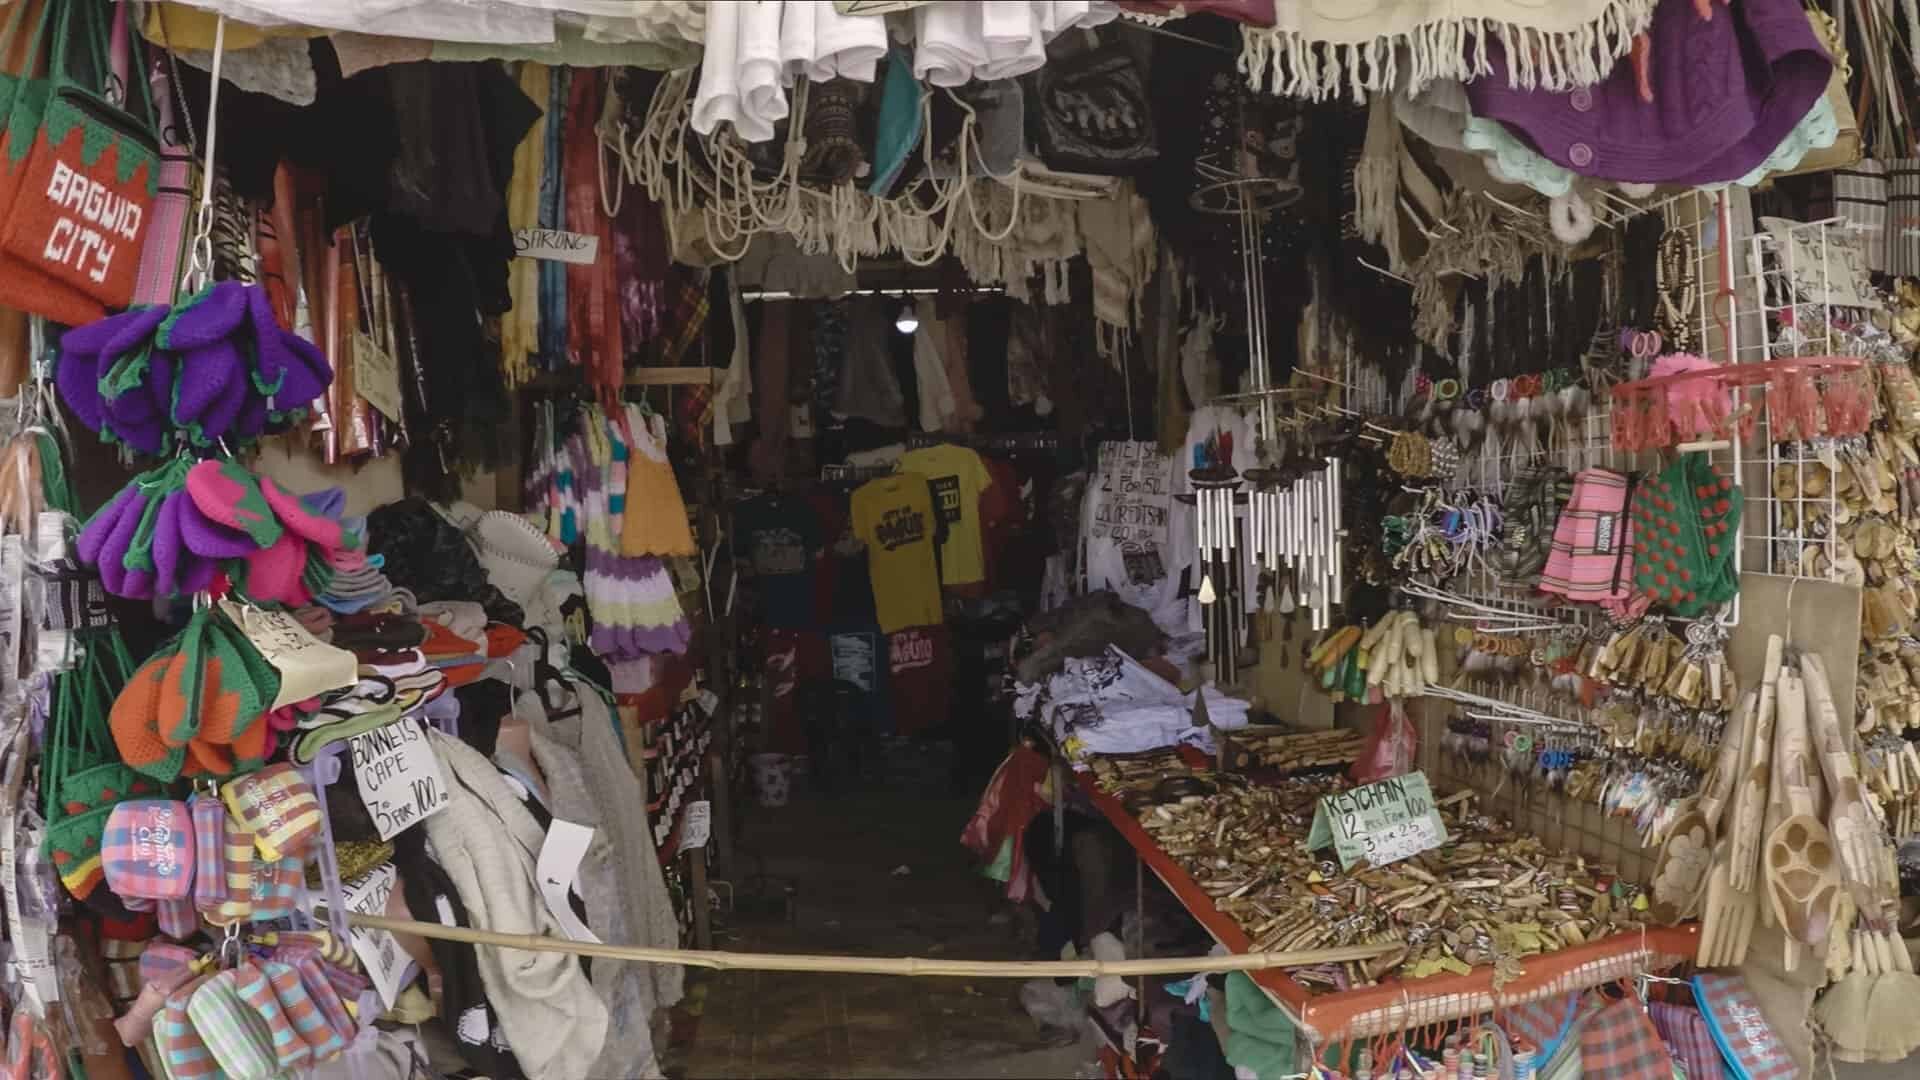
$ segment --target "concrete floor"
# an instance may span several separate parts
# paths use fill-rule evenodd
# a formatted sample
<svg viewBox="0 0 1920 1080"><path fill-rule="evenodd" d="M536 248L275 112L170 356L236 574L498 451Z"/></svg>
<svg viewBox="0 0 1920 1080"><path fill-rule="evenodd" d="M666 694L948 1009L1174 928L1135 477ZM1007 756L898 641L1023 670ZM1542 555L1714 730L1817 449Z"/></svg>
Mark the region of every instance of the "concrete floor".
<svg viewBox="0 0 1920 1080"><path fill-rule="evenodd" d="M759 905L752 880L736 881L742 903L721 946L733 950L857 955L1027 959L995 884L977 876L956 837L973 807L969 799L923 798L895 791L832 799L802 797L781 811L753 811L743 833L736 874L766 874L773 903ZM1044 1037L1018 1004L1019 981L728 971L701 978L696 996L700 1015L689 1043L669 1056L669 1073L691 1079L766 1077L1074 1077L1096 1057L1091 1044L1057 1046ZM783 884L796 885L791 922L778 911Z"/></svg>
<svg viewBox="0 0 1920 1080"><path fill-rule="evenodd" d="M973 807L973 800L892 791L831 798L801 796L781 811L750 809L736 856L738 906L717 946L731 950L1020 960L1031 955L995 884L978 876L956 837ZM689 999L678 1015L666 1067L675 1080L728 1080L764 1077L1041 1078L1061 1080L1099 1075L1091 1036L1064 1047L1044 1036L1018 1003L1020 981L752 972L692 973ZM1920 1080L1920 1059L1896 1065L1837 1067L1838 1080ZM794 887L789 920L784 890Z"/></svg>

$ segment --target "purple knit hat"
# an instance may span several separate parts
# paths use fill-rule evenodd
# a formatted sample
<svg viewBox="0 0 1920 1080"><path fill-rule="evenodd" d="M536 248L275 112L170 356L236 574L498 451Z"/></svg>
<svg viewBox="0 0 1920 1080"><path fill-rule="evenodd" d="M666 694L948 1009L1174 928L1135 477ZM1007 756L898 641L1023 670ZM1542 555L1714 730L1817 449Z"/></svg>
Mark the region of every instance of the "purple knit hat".
<svg viewBox="0 0 1920 1080"><path fill-rule="evenodd" d="M181 351L203 347L232 337L245 315L247 286L237 281L228 280L215 283L174 308L171 314L160 327L155 339L161 347Z"/></svg>
<svg viewBox="0 0 1920 1080"><path fill-rule="evenodd" d="M304 409L330 385L334 374L321 351L306 339L282 329L275 318L266 289L256 287L250 291L248 302L255 342L256 391L267 397L273 414L278 416Z"/></svg>
<svg viewBox="0 0 1920 1080"><path fill-rule="evenodd" d="M1774 152L1825 92L1834 62L1816 37L1800 0L1746 0L1731 7L1714 7L1714 18L1702 21L1691 4L1670 0L1658 4L1649 30L1652 104L1640 99L1633 63L1623 57L1603 83L1569 92L1518 89L1508 82L1504 52L1495 44L1491 72L1466 84L1473 115L1501 121L1547 158L1577 174L1619 181L1697 185L1729 181L1748 174Z"/></svg>
<svg viewBox="0 0 1920 1080"><path fill-rule="evenodd" d="M226 559L246 557L260 547L251 535L240 529L214 521L205 514L190 496L179 509L179 531L186 548L196 555L210 559Z"/></svg>
<svg viewBox="0 0 1920 1080"><path fill-rule="evenodd" d="M230 341L221 340L183 353L176 377L176 391L170 417L176 426L197 428L210 438L224 433L224 427L216 428L209 422L209 414L220 408L227 410L227 423L238 413L238 398L227 398L232 383L240 381L242 393L246 379L240 350ZM230 400L231 404L218 404Z"/></svg>

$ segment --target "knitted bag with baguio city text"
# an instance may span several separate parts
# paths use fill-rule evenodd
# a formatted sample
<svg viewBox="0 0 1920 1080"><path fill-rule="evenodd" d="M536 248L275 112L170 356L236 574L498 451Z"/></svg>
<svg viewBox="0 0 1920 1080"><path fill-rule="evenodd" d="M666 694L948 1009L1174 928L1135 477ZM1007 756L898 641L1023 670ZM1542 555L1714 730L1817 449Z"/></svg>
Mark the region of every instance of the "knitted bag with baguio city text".
<svg viewBox="0 0 1920 1080"><path fill-rule="evenodd" d="M131 301L150 210L157 193L159 157L148 84L143 77L117 78L111 70L108 39L115 6L102 0L75 0L47 6L43 19L54 19L48 58L50 80L23 80L10 114L0 167L8 190L0 194L7 207L0 229L0 298L69 324L90 321ZM126 89L126 109L107 90L116 83ZM129 63L136 76L144 70L136 48Z"/></svg>

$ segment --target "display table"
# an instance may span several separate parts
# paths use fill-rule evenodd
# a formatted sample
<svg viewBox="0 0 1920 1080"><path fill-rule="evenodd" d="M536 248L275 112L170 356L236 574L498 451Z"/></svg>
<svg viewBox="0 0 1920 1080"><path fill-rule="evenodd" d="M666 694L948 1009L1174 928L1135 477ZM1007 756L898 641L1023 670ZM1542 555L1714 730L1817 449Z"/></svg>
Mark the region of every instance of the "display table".
<svg viewBox="0 0 1920 1080"><path fill-rule="evenodd" d="M1697 954L1699 927L1695 922L1674 928L1649 928L1638 934L1621 934L1524 960L1522 974L1495 990L1493 968L1485 965L1466 975L1438 975L1421 979L1384 981L1377 985L1342 992L1314 994L1281 971L1269 970L1248 973L1316 1046L1406 1030L1415 1026L1493 1012L1498 1007L1590 987L1690 960ZM1235 920L1222 911L1179 864L1169 857L1118 800L1099 789L1090 771L1075 773L1088 799L1126 839L1139 857L1219 944L1239 954L1251 951L1253 943ZM1206 765L1204 757L1195 753L1194 764Z"/></svg>

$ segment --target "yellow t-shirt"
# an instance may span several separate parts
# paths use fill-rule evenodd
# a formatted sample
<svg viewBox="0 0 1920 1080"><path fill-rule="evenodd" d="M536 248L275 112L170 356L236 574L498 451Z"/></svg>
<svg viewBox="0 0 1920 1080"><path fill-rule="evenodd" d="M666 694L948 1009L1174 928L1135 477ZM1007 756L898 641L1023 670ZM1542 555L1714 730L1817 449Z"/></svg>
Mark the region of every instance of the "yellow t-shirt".
<svg viewBox="0 0 1920 1080"><path fill-rule="evenodd" d="M980 512L981 496L992 484L991 475L976 451L949 443L907 452L900 460L899 471L926 477L938 502L938 509L947 531L941 550L942 582L947 585L969 585L986 579Z"/></svg>
<svg viewBox="0 0 1920 1080"><path fill-rule="evenodd" d="M867 544L870 575L880 630L889 633L909 627L941 624L942 618L941 598L934 549L935 525L932 500L925 478L917 475L895 475L872 480L855 491L849 500L853 534Z"/></svg>

